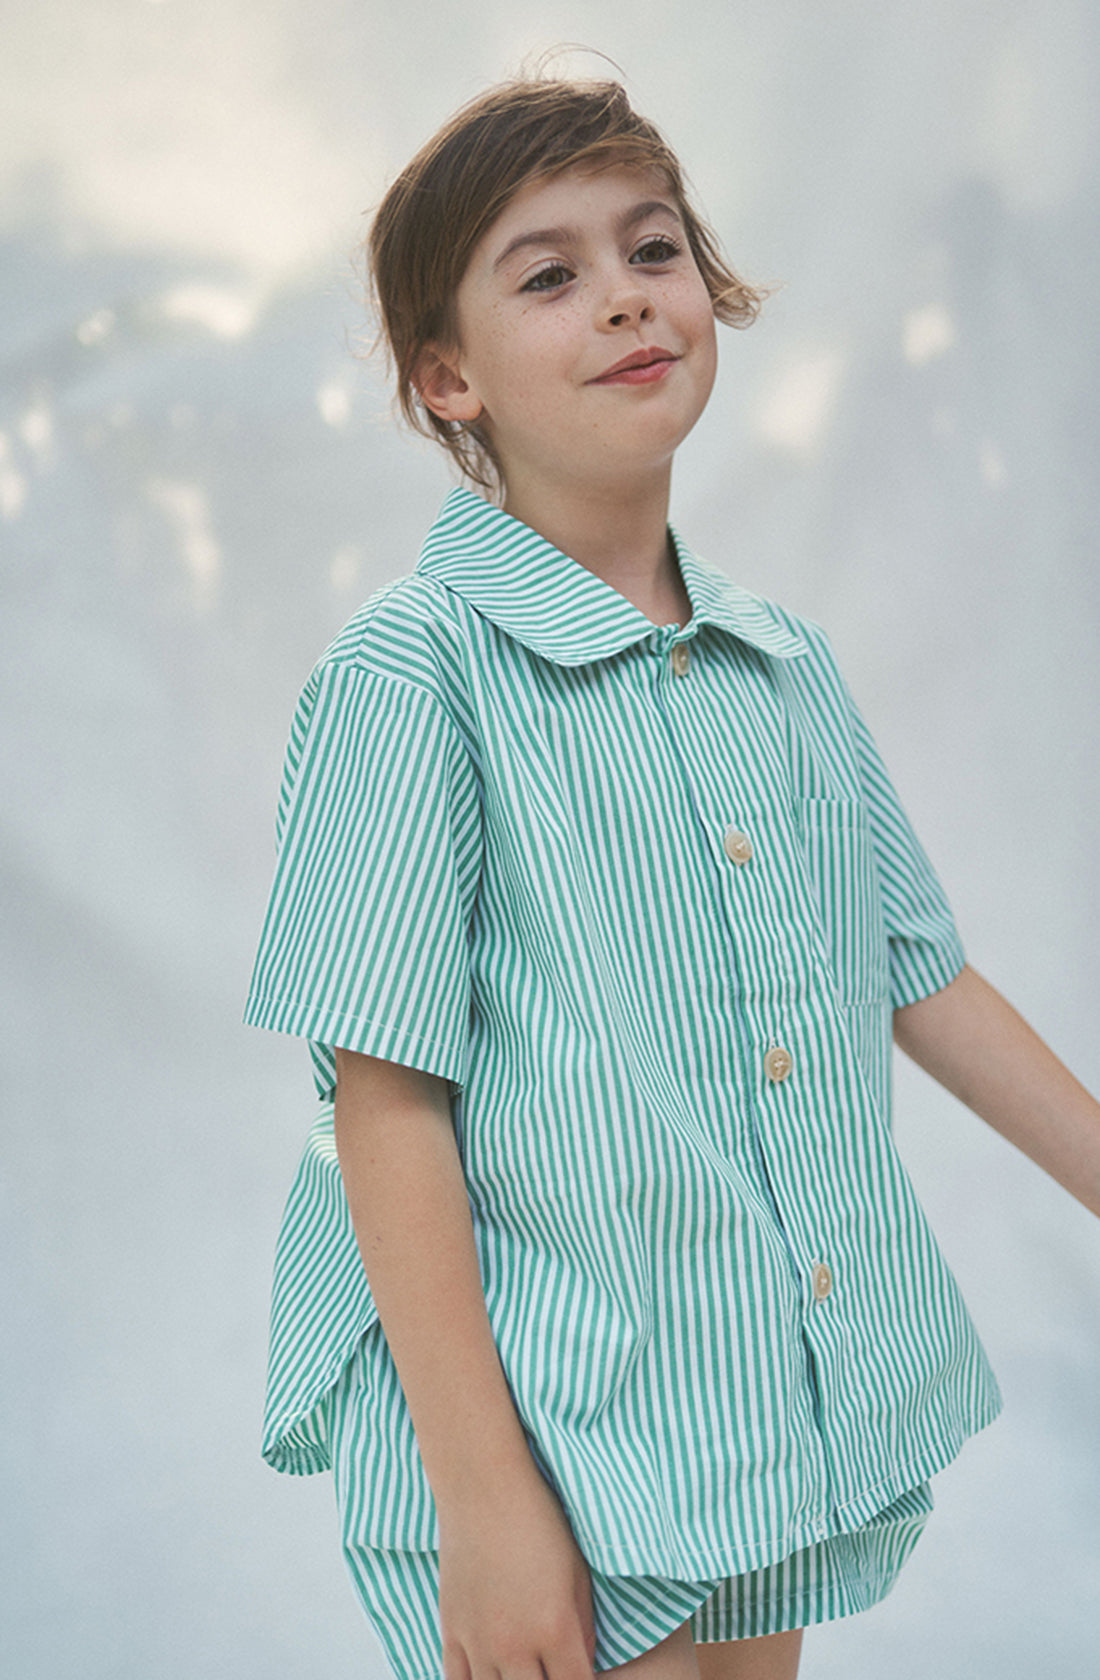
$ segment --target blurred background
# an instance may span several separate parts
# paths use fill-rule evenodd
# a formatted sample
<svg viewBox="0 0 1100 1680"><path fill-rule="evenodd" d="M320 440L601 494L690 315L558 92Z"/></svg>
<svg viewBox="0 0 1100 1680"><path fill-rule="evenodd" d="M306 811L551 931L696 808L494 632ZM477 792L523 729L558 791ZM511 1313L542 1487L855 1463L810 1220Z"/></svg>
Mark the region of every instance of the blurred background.
<svg viewBox="0 0 1100 1680"><path fill-rule="evenodd" d="M370 209L410 154L456 106L555 42L583 43L616 59L634 99L670 136L736 267L779 288L750 332L722 331L720 384L676 468L672 518L691 544L739 581L824 623L955 907L969 955L1093 1089L1100 1089L1097 854L1100 849L1096 399L1100 22L1085 0L685 0L482 1L254 0L3 0L0 63L0 457L3 979L2 1337L4 1556L0 1563L0 1668L21 1680L385 1680L385 1665L342 1571L330 1478L279 1478L258 1459L271 1258L282 1205L315 1104L306 1047L238 1024L271 876L277 781L293 704L315 658L367 593L408 570L451 480L443 455L394 428L383 369L361 357L368 335L354 256ZM871 1613L808 1634L803 1680L1025 1680L1095 1676L1100 1547L1100 1228L1080 1206L899 1056L898 1141L1001 1378L1007 1410L935 1483L938 1510L892 1597ZM600 60L570 56L562 69L603 74Z"/></svg>

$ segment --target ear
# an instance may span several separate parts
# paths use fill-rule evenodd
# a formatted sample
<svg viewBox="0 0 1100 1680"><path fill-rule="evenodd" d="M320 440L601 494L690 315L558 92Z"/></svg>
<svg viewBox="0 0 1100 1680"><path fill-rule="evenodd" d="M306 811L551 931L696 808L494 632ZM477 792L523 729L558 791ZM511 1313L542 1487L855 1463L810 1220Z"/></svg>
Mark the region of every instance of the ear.
<svg viewBox="0 0 1100 1680"><path fill-rule="evenodd" d="M477 420L484 406L461 374L458 353L445 351L437 345L428 345L422 352L411 375L412 382L426 407L440 419L467 423Z"/></svg>

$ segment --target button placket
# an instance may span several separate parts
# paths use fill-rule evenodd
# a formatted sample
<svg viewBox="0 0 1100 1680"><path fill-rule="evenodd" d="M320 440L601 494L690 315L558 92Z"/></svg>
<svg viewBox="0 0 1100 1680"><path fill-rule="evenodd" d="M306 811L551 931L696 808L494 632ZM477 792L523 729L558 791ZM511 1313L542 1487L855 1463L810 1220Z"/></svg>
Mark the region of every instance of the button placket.
<svg viewBox="0 0 1100 1680"><path fill-rule="evenodd" d="M764 1070L769 1080L773 1083L777 1084L785 1080L791 1073L793 1066L793 1059L789 1049L773 1040L764 1054Z"/></svg>
<svg viewBox="0 0 1100 1680"><path fill-rule="evenodd" d="M737 865L743 866L751 860L754 854L754 848L748 836L731 824L726 829L722 843L725 854Z"/></svg>

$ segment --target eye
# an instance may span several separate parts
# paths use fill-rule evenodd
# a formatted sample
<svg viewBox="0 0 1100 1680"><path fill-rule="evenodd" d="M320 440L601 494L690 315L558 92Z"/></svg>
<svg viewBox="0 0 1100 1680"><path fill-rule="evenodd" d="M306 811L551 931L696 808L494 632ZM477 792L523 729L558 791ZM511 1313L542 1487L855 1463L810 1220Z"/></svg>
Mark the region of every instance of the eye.
<svg viewBox="0 0 1100 1680"><path fill-rule="evenodd" d="M630 260L652 265L666 263L680 253L681 247L677 241L666 235L656 235L649 238L632 253Z"/></svg>
<svg viewBox="0 0 1100 1680"><path fill-rule="evenodd" d="M520 288L524 291L547 291L552 290L565 283L573 277L573 271L561 263L553 263L535 273Z"/></svg>

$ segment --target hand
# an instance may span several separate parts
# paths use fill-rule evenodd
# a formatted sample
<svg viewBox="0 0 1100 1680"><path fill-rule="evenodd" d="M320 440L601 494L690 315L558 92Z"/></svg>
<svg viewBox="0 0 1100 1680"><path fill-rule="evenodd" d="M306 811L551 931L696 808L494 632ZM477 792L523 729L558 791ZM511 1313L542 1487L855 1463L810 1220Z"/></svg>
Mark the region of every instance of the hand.
<svg viewBox="0 0 1100 1680"><path fill-rule="evenodd" d="M510 1479L457 1509L440 1515L440 1612L445 1680L508 1680L590 1680L593 1676L595 1637L590 1574L561 1505L549 1484L533 1464L530 1477Z"/></svg>

